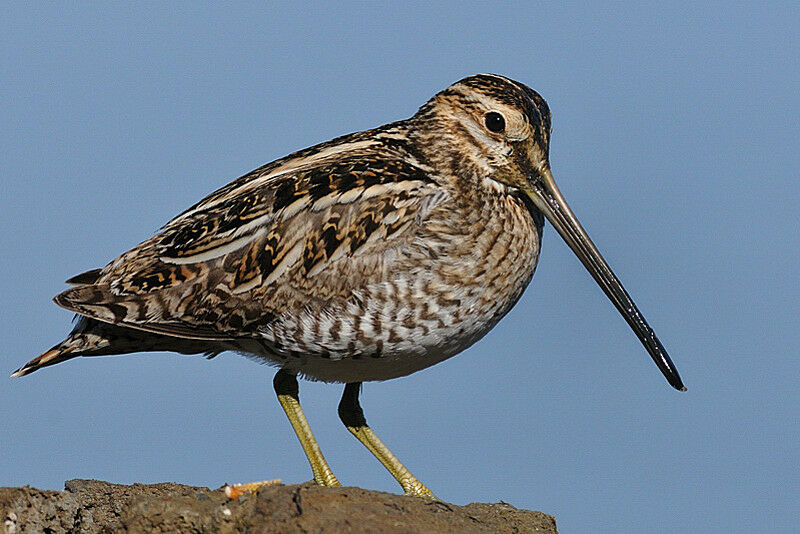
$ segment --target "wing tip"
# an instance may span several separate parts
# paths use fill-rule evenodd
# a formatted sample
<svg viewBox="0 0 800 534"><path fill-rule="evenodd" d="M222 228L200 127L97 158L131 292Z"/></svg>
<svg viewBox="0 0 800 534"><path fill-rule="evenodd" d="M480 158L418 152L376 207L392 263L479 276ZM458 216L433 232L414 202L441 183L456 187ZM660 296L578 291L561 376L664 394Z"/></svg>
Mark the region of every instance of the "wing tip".
<svg viewBox="0 0 800 534"><path fill-rule="evenodd" d="M88 285L96 283L100 276L102 270L101 268L97 268L79 274L72 277L65 281L66 284L75 285L79 286L82 285Z"/></svg>
<svg viewBox="0 0 800 534"><path fill-rule="evenodd" d="M92 317L105 322L117 322L112 318L108 317L104 314L96 312L99 309L108 308L109 303L114 301L109 295L107 285L99 285L88 284L72 287L58 294L52 299L54 303L63 308L79 314Z"/></svg>

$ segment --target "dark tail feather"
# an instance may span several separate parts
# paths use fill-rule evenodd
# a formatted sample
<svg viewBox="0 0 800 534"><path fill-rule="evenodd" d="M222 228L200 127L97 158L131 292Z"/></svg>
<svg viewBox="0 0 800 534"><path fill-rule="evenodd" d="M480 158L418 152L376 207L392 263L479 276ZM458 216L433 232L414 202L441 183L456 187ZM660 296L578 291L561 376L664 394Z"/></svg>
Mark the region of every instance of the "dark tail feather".
<svg viewBox="0 0 800 534"><path fill-rule="evenodd" d="M13 377L22 377L41 368L59 363L80 356L90 356L113 355L147 351L171 351L187 354L205 353L207 357L212 357L224 350L223 346L202 340L186 339L142 331L103 322L83 316L79 316L78 320L73 330L65 340L32 360L10 375Z"/></svg>
<svg viewBox="0 0 800 534"><path fill-rule="evenodd" d="M12 378L24 376L44 367L56 364L81 355L79 351L75 352L80 346L71 334L67 339L32 360L11 374Z"/></svg>
<svg viewBox="0 0 800 534"><path fill-rule="evenodd" d="M78 319L72 331L66 339L32 360L13 373L10 377L20 377L31 373L41 368L56 364L76 357L86 355L107 354L117 352L112 349L113 338L107 335L108 328L96 321L82 316L77 316Z"/></svg>

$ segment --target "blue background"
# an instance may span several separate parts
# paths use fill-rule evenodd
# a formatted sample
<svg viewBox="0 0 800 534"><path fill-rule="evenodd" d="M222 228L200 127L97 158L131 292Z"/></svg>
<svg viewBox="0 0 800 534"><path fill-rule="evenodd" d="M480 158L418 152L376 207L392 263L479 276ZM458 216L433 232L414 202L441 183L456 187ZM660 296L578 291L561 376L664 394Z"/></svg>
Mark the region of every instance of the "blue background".
<svg viewBox="0 0 800 534"><path fill-rule="evenodd" d="M49 302L68 277L104 263L150 235L167 220L217 187L265 162L335 136L410 116L427 98L465 75L487 71L508 75L537 89L553 109L552 167L565 196L670 351L690 391L672 391L619 315L548 224L538 273L520 303L492 333L460 356L409 377L366 387L361 400L373 428L440 498L457 503L498 500L555 514L562 532L794 532L800 522L800 345L798 264L800 77L797 3L744 4L633 2L594 7L499 4L479 9L444 3L434 7L197 7L165 9L157 4L0 7L0 177L0 289L2 308L0 368L10 372L64 337L72 315ZM77 360L16 380L0 378L0 484L61 488L65 479L93 477L121 483L171 481L216 487L223 483L280 477L291 483L307 480L311 472L271 389L272 370L230 353L211 361L162 353ZM340 386L301 382L303 405L332 468L345 484L396 492L400 488L337 420Z"/></svg>

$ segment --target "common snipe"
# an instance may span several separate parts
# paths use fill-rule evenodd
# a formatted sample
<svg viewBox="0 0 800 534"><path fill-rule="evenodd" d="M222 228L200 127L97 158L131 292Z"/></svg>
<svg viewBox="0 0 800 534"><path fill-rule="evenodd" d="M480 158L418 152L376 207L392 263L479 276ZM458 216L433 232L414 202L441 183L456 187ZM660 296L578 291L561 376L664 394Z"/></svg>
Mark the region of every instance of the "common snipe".
<svg viewBox="0 0 800 534"><path fill-rule="evenodd" d="M335 139L269 163L221 188L170 221L159 233L104 266L67 280L73 287L55 297L55 303L80 315L69 337L15 372L16 377L74 357L157 351L213 355L229 350L269 361L279 368L273 385L310 462L317 484L338 485L313 436L299 404L297 374L315 380L346 383L338 414L349 430L384 464L408 494L432 498L431 492L411 475L368 427L358 400L361 383L404 376L458 354L486 334L515 305L535 272L545 217L550 221L626 319L673 388L685 389L677 372L657 337L576 219L554 183L548 160L552 116L542 96L524 85L501 76L481 74L465 78L431 98L412 118Z"/></svg>

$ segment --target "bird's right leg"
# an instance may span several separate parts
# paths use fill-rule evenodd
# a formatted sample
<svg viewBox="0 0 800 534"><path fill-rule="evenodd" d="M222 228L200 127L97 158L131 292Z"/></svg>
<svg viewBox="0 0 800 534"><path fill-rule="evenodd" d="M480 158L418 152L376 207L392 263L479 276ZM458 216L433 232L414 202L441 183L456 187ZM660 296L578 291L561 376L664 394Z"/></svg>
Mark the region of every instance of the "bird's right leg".
<svg viewBox="0 0 800 534"><path fill-rule="evenodd" d="M435 495L411 473L377 436L368 425L359 402L360 382L346 384L345 389L338 408L340 418L347 428L384 466L401 485L406 495L416 496L427 499L436 499Z"/></svg>
<svg viewBox="0 0 800 534"><path fill-rule="evenodd" d="M322 486L340 486L339 482L329 467L313 434L299 403L299 392L298 383L295 375L282 369L275 376L273 383L276 394L301 444L311 466L315 482Z"/></svg>

